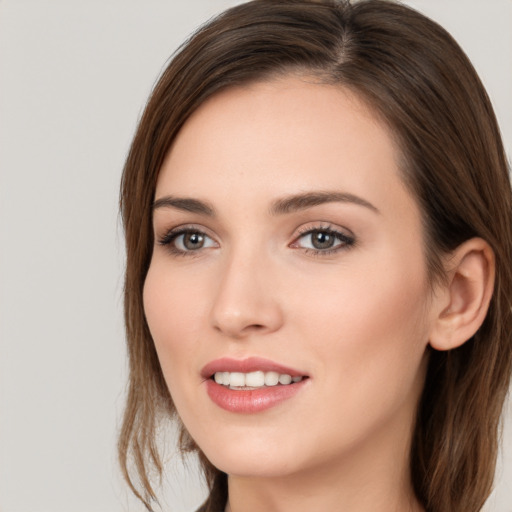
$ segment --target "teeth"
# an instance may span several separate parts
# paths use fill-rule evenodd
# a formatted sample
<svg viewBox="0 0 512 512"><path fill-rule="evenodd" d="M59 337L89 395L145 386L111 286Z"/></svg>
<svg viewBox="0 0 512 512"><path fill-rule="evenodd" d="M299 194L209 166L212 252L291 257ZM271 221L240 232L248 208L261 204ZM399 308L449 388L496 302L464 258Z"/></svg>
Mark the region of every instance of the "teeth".
<svg viewBox="0 0 512 512"><path fill-rule="evenodd" d="M279 380L279 374L276 372L271 371L265 373L265 385L268 386L274 386L278 384Z"/></svg>
<svg viewBox="0 0 512 512"><path fill-rule="evenodd" d="M245 385L249 387L260 387L264 386L265 382L265 375L263 371L254 371L256 372L252 372L245 375Z"/></svg>
<svg viewBox="0 0 512 512"><path fill-rule="evenodd" d="M245 382L245 374L236 372L234 372L229 374L229 382L230 386L238 387L242 387L246 385Z"/></svg>
<svg viewBox="0 0 512 512"><path fill-rule="evenodd" d="M304 378L300 376L291 377L289 374L279 374L278 372L270 371L268 372L258 371L248 373L234 372L215 372L214 377L215 383L234 388L258 388L266 386L287 385L299 382Z"/></svg>
<svg viewBox="0 0 512 512"><path fill-rule="evenodd" d="M292 377L289 375L285 374L281 374L278 378L280 384L285 385L287 385L291 383L292 381Z"/></svg>

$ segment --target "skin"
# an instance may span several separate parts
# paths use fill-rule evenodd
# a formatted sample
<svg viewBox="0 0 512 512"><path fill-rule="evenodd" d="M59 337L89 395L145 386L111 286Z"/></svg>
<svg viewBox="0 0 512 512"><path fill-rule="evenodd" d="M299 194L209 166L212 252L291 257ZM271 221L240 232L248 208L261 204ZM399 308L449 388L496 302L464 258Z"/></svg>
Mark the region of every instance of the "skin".
<svg viewBox="0 0 512 512"><path fill-rule="evenodd" d="M178 412L189 433L214 465L229 475L229 509L233 512L330 510L386 512L423 510L414 497L409 478L409 448L416 406L423 386L427 358L426 351L445 294L432 295L427 277L419 207L399 176L397 149L388 130L356 96L339 87L318 84L304 77L292 76L224 91L205 102L185 124L166 157L159 176L155 198L180 197L207 202L214 211L214 216L162 204L154 213L155 248L144 288L145 311L165 378ZM297 395L273 408L254 414L238 414L221 409L209 399L200 372L204 365L220 357L242 358L260 356L300 370L310 377ZM332 201L285 213L271 214L271 205L282 198L314 191L349 194L363 201ZM332 228L355 241L351 244L336 242L336 252L314 252L308 230ZM164 246L160 241L180 225L205 234L205 246L184 253L183 236Z"/></svg>

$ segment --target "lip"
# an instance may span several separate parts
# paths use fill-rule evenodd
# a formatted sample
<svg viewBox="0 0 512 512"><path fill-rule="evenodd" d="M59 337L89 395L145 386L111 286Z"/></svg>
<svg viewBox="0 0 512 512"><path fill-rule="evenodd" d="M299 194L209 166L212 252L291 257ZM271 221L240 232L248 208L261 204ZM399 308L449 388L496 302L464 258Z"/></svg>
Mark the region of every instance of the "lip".
<svg viewBox="0 0 512 512"><path fill-rule="evenodd" d="M245 359L239 360L231 358L223 358L217 359L205 365L201 371L201 375L204 379L208 379L217 372L236 372L247 373L255 371L261 371L265 372L274 371L280 374L287 374L293 377L303 376L308 377L306 373L296 369L282 365L273 361L264 358L256 357L250 357Z"/></svg>
<svg viewBox="0 0 512 512"><path fill-rule="evenodd" d="M223 358L215 360L207 364L201 371L201 375L205 380L206 391L210 399L218 406L227 411L237 413L258 413L271 408L295 396L306 384L309 380L309 376L299 370L276 363L267 359L256 357L252 357L242 360ZM211 377L219 371L248 373L254 371L262 371L266 372L273 371L283 374L287 374L293 377L301 376L306 378L296 383L272 386L255 389L232 389L216 383Z"/></svg>
<svg viewBox="0 0 512 512"><path fill-rule="evenodd" d="M208 396L219 407L227 411L235 413L258 413L271 408L293 397L305 386L309 379L305 379L299 382L286 385L281 385L249 390L233 390L216 383L213 379L208 379L205 383Z"/></svg>

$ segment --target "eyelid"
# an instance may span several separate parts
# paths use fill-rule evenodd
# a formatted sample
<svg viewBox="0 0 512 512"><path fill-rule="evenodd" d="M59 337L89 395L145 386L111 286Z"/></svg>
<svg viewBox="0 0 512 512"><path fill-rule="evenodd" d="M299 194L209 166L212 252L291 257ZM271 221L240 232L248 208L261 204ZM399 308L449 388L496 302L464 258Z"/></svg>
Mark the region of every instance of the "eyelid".
<svg viewBox="0 0 512 512"><path fill-rule="evenodd" d="M186 250L178 249L173 242L179 237L191 233L197 233L213 241L217 248L219 245L215 237L205 227L192 224L182 224L184 225L179 225L167 230L162 236L155 235L155 241L160 245L164 247L174 255L185 256L197 256L204 249L208 249L212 248L211 246L205 247L201 247L195 250Z"/></svg>
<svg viewBox="0 0 512 512"><path fill-rule="evenodd" d="M313 231L330 231L334 233L338 233L346 237L355 238L354 233L349 229L343 226L340 226L328 221L319 221L317 222L308 222L298 227L295 231L294 237L297 238L302 235L309 233Z"/></svg>
<svg viewBox="0 0 512 512"><path fill-rule="evenodd" d="M346 250L354 246L356 242L356 238L352 231L346 228L334 226L330 223L322 223L318 224L310 223L300 227L295 235L290 247L302 250L308 254L312 254L318 256L323 256L336 253L340 251ZM315 232L325 232L330 234L337 238L341 243L325 249L321 249L302 247L298 244L300 239Z"/></svg>
<svg viewBox="0 0 512 512"><path fill-rule="evenodd" d="M292 242L288 246L294 249L301 249L304 253L319 256L324 256L351 248L356 242L356 238L352 231L347 228L334 226L330 223L324 222L318 223L309 223L302 226L297 229ZM215 236L211 234L209 229L195 224L182 224L169 229L164 234L159 236L155 233L155 240L159 245L163 246L174 255L194 257L192 256L197 256L206 249L216 248L221 247ZM302 247L299 243L300 239L315 232L325 232L334 236L340 242L333 246L321 249L308 247ZM175 246L174 241L178 237L188 233L198 233L214 242L214 246L200 247L196 249L184 250Z"/></svg>
<svg viewBox="0 0 512 512"><path fill-rule="evenodd" d="M192 223L186 223L184 224L180 224L172 227L160 229L155 229L155 240L161 240L168 236L179 234L186 232L195 232L203 234L215 240L215 235L212 234L211 230L201 225L196 224ZM162 234L158 234L159 231Z"/></svg>

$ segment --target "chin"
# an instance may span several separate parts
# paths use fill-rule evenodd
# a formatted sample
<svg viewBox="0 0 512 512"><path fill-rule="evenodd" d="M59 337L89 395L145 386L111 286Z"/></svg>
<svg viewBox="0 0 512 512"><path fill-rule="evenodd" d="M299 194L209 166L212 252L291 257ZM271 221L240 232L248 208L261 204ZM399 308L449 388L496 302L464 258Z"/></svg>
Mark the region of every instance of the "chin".
<svg viewBox="0 0 512 512"><path fill-rule="evenodd" d="M227 474L239 477L250 478L274 478L285 477L295 473L296 468L290 466L290 462L283 459L279 460L275 457L270 459L263 457L259 454L259 461L256 456L250 458L245 456L231 457L222 456L209 458L210 462L218 469Z"/></svg>
<svg viewBox="0 0 512 512"><path fill-rule="evenodd" d="M232 437L231 441L221 440L210 437L206 443L197 443L209 461L218 469L227 474L243 477L281 477L296 472L301 464L298 456L301 452L298 446L285 443L258 438L247 433L243 439Z"/></svg>

